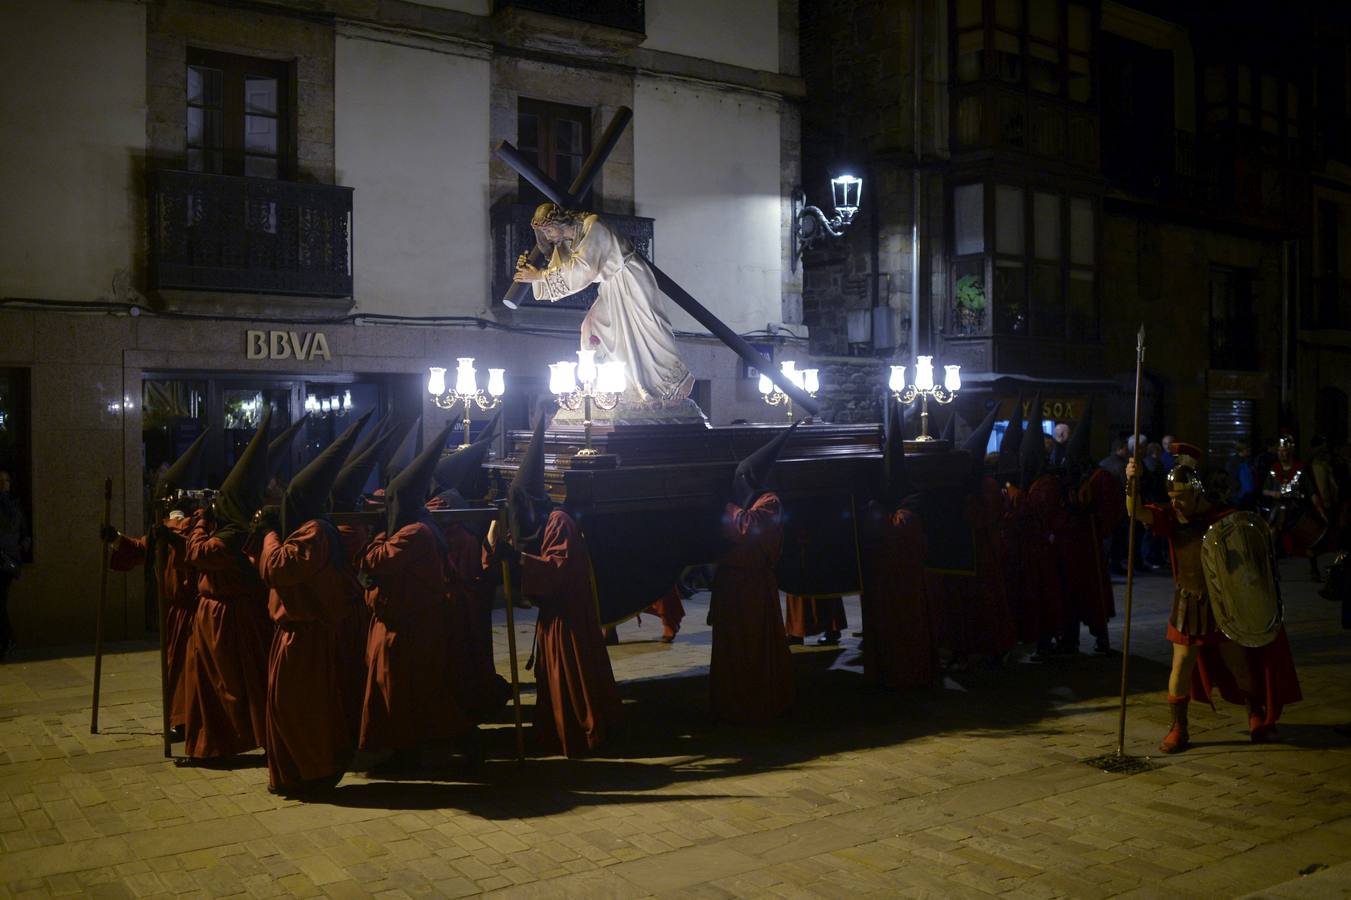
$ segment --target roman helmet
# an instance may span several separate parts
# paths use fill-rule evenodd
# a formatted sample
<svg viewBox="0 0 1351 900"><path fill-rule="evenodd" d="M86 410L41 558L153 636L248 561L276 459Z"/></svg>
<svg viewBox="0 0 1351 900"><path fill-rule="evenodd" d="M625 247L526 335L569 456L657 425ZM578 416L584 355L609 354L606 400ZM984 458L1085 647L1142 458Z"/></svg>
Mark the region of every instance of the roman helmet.
<svg viewBox="0 0 1351 900"><path fill-rule="evenodd" d="M1189 443L1174 441L1172 445L1172 452L1174 456L1174 463L1166 477L1167 490L1172 493L1190 490L1199 493L1205 493L1205 485L1201 470L1201 452L1199 448Z"/></svg>
<svg viewBox="0 0 1351 900"><path fill-rule="evenodd" d="M414 523L423 517L426 495L434 469L451 431L453 424L446 424L426 445L386 486L385 493L387 525L386 536L391 537L400 529Z"/></svg>
<svg viewBox="0 0 1351 900"><path fill-rule="evenodd" d="M283 494L281 502L281 534L284 539L307 521L326 517L331 510L331 491L334 483L360 433L372 415L373 410L360 417L313 460L293 476Z"/></svg>
<svg viewBox="0 0 1351 900"><path fill-rule="evenodd" d="M741 461L734 472L733 483L733 498L735 503L743 509L750 507L758 497L767 490L766 483L769 473L801 420L796 420L786 429Z"/></svg>

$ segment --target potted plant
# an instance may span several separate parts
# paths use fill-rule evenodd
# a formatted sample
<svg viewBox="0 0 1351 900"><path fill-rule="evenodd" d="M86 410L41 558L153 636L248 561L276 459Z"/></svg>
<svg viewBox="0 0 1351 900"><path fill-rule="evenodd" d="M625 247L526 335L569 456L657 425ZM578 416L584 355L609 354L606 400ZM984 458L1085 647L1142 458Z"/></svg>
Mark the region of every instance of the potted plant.
<svg viewBox="0 0 1351 900"><path fill-rule="evenodd" d="M959 332L965 334L977 333L982 326L986 307L986 297L983 284L978 275L968 273L957 280L955 286L955 300L957 321Z"/></svg>

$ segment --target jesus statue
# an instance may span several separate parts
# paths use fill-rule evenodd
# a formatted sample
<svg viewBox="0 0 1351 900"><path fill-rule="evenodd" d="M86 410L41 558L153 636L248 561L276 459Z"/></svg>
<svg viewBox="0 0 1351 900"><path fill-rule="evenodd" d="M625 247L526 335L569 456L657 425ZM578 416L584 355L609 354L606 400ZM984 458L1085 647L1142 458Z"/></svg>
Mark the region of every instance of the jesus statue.
<svg viewBox="0 0 1351 900"><path fill-rule="evenodd" d="M655 277L650 267L625 237L613 231L598 214L568 211L550 202L538 206L531 223L541 247L553 249L546 269L531 266L522 254L513 280L532 284L535 300L557 301L598 282L598 297L581 324L580 348L595 351L597 364L608 360L625 362L629 383L626 400L660 404L685 401L693 387L693 377L678 355L671 326L663 308Z"/></svg>

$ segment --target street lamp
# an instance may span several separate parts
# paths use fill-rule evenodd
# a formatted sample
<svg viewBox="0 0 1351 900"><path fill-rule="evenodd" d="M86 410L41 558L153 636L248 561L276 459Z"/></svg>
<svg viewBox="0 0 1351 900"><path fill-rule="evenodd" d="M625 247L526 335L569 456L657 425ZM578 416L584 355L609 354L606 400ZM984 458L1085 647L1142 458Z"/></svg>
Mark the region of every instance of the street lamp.
<svg viewBox="0 0 1351 900"><path fill-rule="evenodd" d="M814 398L819 390L819 369L798 370L794 361L786 360L781 363L781 371L783 375L810 396ZM778 389L767 375L762 373L759 378L758 388L763 400L771 406L786 405L787 416L791 423L794 419L791 397Z"/></svg>
<svg viewBox="0 0 1351 900"><path fill-rule="evenodd" d="M914 382L907 386L905 378L905 366L892 365L888 386L896 400L909 406L917 397L921 400L921 433L915 440L930 441L934 440L928 433L928 405L930 398L941 405L952 402L961 387L960 365L946 365L943 385L937 385L934 381L933 356L917 356Z"/></svg>
<svg viewBox="0 0 1351 900"><path fill-rule="evenodd" d="M805 191L800 187L794 189L791 196L791 210L793 221L791 257L791 270L796 273L802 254L824 236L841 237L854 218L861 204L862 179L848 174L831 178L832 202L837 215L828 218L820 208L807 205Z"/></svg>
<svg viewBox="0 0 1351 900"><path fill-rule="evenodd" d="M350 388L340 396L335 394L330 397L319 398L314 394L308 394L304 404L305 411L314 416L327 416L344 417L350 412L353 406L353 401Z"/></svg>
<svg viewBox="0 0 1351 900"><path fill-rule="evenodd" d="M447 390L445 377L446 369L442 367L429 367L428 392L434 405L446 410L452 410L459 404L464 404L462 445L457 449L462 449L470 445L471 406L476 406L481 410L488 411L498 406L505 391L504 368L490 368L486 393L477 386L474 358L457 358L458 363L454 388Z"/></svg>
<svg viewBox="0 0 1351 900"><path fill-rule="evenodd" d="M626 364L622 361L609 361L596 364L594 350L577 350L577 362L561 361L550 365L550 392L555 394L559 407L574 412L582 408L585 440L585 447L577 452L577 457L595 457L600 453L592 447L592 405L604 410L612 410L618 405L627 385Z"/></svg>

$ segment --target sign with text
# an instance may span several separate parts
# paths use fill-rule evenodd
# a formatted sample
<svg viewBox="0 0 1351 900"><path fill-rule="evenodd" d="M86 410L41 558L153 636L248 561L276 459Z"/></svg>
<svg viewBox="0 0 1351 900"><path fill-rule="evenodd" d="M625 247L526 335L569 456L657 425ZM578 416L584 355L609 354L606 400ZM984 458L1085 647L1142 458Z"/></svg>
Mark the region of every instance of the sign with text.
<svg viewBox="0 0 1351 900"><path fill-rule="evenodd" d="M268 359L275 360L295 359L300 361L320 359L331 362L331 354L325 334L321 332L308 332L247 330L246 335L246 358L252 360Z"/></svg>
<svg viewBox="0 0 1351 900"><path fill-rule="evenodd" d="M1087 397L1073 397L1071 398L1043 398L1040 419L1045 420L1076 422L1082 418L1086 405ZM996 418L1002 420L1009 419L1014 410L1016 399L1010 398L1000 402L1000 410ZM1032 417L1032 398L1023 398L1022 417L1025 421Z"/></svg>

